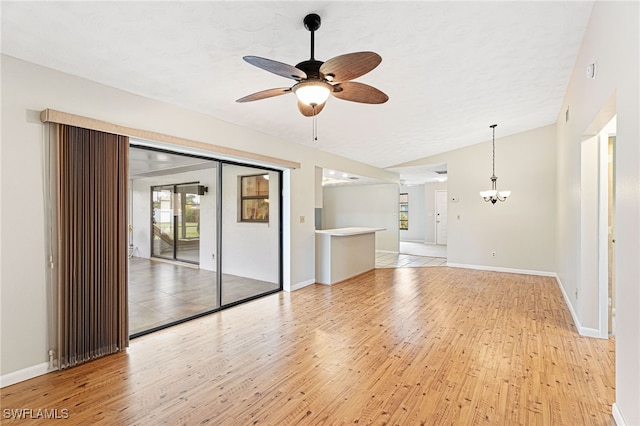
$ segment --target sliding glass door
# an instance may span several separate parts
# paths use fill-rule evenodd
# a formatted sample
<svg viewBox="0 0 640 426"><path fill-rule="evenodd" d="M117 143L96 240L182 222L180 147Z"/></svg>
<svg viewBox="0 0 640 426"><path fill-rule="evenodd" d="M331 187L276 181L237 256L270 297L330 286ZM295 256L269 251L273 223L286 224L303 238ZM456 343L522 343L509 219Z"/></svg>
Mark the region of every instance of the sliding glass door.
<svg viewBox="0 0 640 426"><path fill-rule="evenodd" d="M169 186L158 186L152 187L152 256L164 258L174 258L174 239L175 233L174 224L173 201L173 185Z"/></svg>
<svg viewBox="0 0 640 426"><path fill-rule="evenodd" d="M130 151L130 175L129 306L130 334L134 337L282 289L281 268L281 172L277 171L157 150L150 150L132 147Z"/></svg>
<svg viewBox="0 0 640 426"><path fill-rule="evenodd" d="M188 261L194 263L200 263L200 194L202 186L194 184L184 184L180 185L176 185L175 192L177 199L175 204L177 208L176 223L176 251L175 258L178 260Z"/></svg>
<svg viewBox="0 0 640 426"><path fill-rule="evenodd" d="M152 205L152 256L188 262L198 264L200 260L200 196L204 187L196 183L157 186L151 187Z"/></svg>

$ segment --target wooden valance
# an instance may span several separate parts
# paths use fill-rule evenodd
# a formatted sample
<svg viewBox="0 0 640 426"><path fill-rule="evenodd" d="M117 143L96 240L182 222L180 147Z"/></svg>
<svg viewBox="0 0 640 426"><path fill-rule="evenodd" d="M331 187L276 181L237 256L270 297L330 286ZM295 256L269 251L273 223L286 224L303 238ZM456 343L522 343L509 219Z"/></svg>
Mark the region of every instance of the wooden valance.
<svg viewBox="0 0 640 426"><path fill-rule="evenodd" d="M73 114L63 112L51 109L41 111L40 118L43 123L47 122L74 126L99 131L125 136L164 143L180 147L191 148L216 154L235 158L239 160L253 160L259 162L292 169L300 168L300 163L273 157L202 142L165 134L157 132L133 128Z"/></svg>

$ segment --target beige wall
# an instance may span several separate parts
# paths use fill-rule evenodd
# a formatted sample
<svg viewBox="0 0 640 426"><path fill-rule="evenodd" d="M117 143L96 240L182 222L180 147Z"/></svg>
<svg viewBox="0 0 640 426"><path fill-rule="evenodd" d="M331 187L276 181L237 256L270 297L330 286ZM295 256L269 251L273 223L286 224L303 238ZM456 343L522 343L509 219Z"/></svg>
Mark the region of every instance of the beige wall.
<svg viewBox="0 0 640 426"><path fill-rule="evenodd" d="M490 189L492 165L492 147L489 141L439 155L415 161L397 167L446 163L448 174L447 186L448 194L448 264L489 269L523 271L547 274L553 274L555 270L555 224L554 217L556 209L555 182L556 171L555 154L555 126L548 126L506 137L499 137L498 125L496 143L496 170L498 189L513 191L511 197L505 202L499 202L495 205L484 202L478 191ZM490 255L493 250L497 255L494 259ZM460 201L452 202L452 197L456 197ZM487 124L487 135L491 134Z"/></svg>
<svg viewBox="0 0 640 426"><path fill-rule="evenodd" d="M399 233L398 210L399 184L375 184L373 185L329 186L323 187L323 200L322 221L324 229L330 229L348 227L366 227L383 228L386 230L377 232L375 238L377 250L397 252L399 247Z"/></svg>
<svg viewBox="0 0 640 426"><path fill-rule="evenodd" d="M582 316L579 320L592 324L594 312L587 313L581 310L573 292L582 286L580 275L580 147L583 140L599 131L617 113L615 234L616 242L616 400L614 411L617 420L630 425L640 425L640 318L640 102L639 29L640 6L638 2L595 2L592 14L557 122L558 155L557 266L558 275L574 309ZM597 61L597 75L595 79L585 78L586 66ZM565 123L565 111L569 108L569 121Z"/></svg>

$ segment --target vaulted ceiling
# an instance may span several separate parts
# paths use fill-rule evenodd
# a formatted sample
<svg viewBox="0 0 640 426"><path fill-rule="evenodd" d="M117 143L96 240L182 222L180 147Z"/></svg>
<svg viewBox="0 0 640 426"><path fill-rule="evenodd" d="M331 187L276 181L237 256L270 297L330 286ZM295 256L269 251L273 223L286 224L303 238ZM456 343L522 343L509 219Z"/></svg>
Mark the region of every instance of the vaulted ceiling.
<svg viewBox="0 0 640 426"><path fill-rule="evenodd" d="M592 7L592 2L379 2L344 1L340 2L54 2L2 2L2 53L131 92L193 110L285 139L383 168L490 140L489 124L498 123L497 136L504 136L555 123ZM235 99L265 89L291 86L293 82L255 67L241 60L244 55L255 55L294 65L309 58L310 35L303 25L303 17L312 11L320 15L323 23L315 35L315 59L324 60L349 52L374 51L383 57L381 65L356 80L376 87L389 95L389 102L378 105L359 104L331 98L317 120L318 142L312 141L312 120L298 113L294 94L242 104Z"/></svg>

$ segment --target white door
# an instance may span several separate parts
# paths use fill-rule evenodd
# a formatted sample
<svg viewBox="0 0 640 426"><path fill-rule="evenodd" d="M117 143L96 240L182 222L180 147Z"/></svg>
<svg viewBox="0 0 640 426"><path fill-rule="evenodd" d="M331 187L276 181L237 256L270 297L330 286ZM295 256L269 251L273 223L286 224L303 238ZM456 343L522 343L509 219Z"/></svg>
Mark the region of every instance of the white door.
<svg viewBox="0 0 640 426"><path fill-rule="evenodd" d="M435 190L436 202L436 244L443 245L447 244L447 190Z"/></svg>

